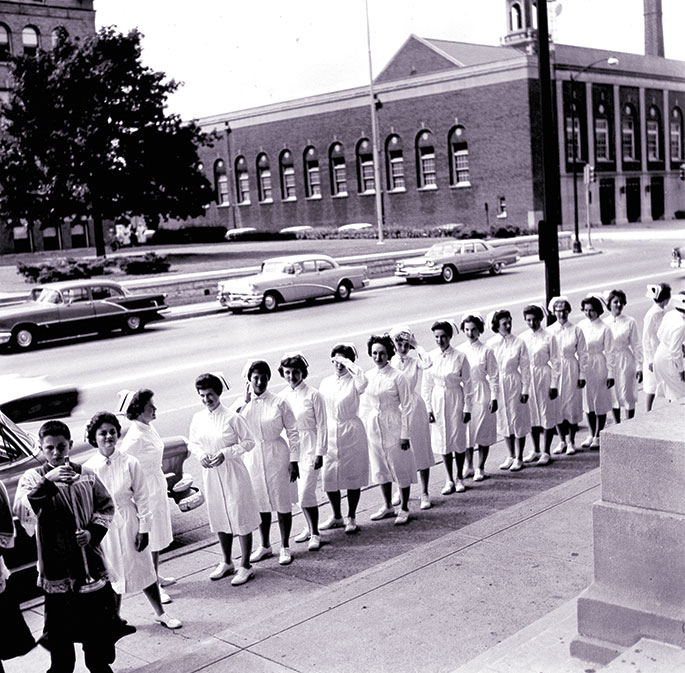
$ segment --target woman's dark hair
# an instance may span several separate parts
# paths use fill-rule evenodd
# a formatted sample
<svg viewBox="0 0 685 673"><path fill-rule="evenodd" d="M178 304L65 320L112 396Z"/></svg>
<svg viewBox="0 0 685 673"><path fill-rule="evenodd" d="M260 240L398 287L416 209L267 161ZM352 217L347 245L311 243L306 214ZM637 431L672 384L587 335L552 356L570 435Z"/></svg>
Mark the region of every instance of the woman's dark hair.
<svg viewBox="0 0 685 673"><path fill-rule="evenodd" d="M655 302L660 302L671 299L672 294L672 290L671 286L667 283L660 283L659 285L660 289L659 294L654 298Z"/></svg>
<svg viewBox="0 0 685 673"><path fill-rule="evenodd" d="M490 326L492 331L499 334L499 324L502 319L507 318L512 319L512 316L509 310L504 309L502 310L496 311L493 315Z"/></svg>
<svg viewBox="0 0 685 673"><path fill-rule="evenodd" d="M143 412L145 407L152 398L154 394L152 390L148 389L139 389L133 396L125 412L126 416L129 420L136 420Z"/></svg>
<svg viewBox="0 0 685 673"><path fill-rule="evenodd" d="M67 440L71 440L71 433L69 427L64 422L57 420L49 420L40 427L38 434L39 439L42 441L44 437L49 436L58 437L62 437Z"/></svg>
<svg viewBox="0 0 685 673"><path fill-rule="evenodd" d="M585 298L581 300L580 309L584 310L586 304L589 304L592 308L597 314L599 316L604 313L604 308L602 302L598 297L590 296Z"/></svg>
<svg viewBox="0 0 685 673"><path fill-rule="evenodd" d="M351 346L343 344L338 344L333 347L330 357L331 358L338 354L354 362L356 358L355 350Z"/></svg>
<svg viewBox="0 0 685 673"><path fill-rule="evenodd" d="M271 370L267 362L262 360L257 360L252 363L249 368L247 374L247 379L250 380L254 372L258 372L260 374L266 376L269 381L272 375Z"/></svg>
<svg viewBox="0 0 685 673"><path fill-rule="evenodd" d="M552 306L552 310L558 302L564 305L564 310L566 310L571 313L572 309L572 308L570 304L567 300L563 299L559 300L560 299L556 300Z"/></svg>
<svg viewBox="0 0 685 673"><path fill-rule="evenodd" d="M450 323L446 321L442 321L438 320L433 323L431 327L431 331L441 330L445 332L451 339L454 335L454 331L453 327Z"/></svg>
<svg viewBox="0 0 685 673"><path fill-rule="evenodd" d="M116 430L119 437L121 436L121 426L119 420L113 413L106 411L101 411L94 415L86 426L86 437L89 444L94 447L97 447L96 434L98 430L103 424L108 423L115 427Z"/></svg>
<svg viewBox="0 0 685 673"><path fill-rule="evenodd" d="M464 331L464 325L469 322L472 322L477 328L482 335L484 331L484 323L482 319L478 316L472 315L467 315L462 321L460 327L461 330Z"/></svg>
<svg viewBox="0 0 685 673"><path fill-rule="evenodd" d="M619 298L625 307L627 304L627 298L625 292L619 289L612 289L608 295L606 302L608 307L611 303L614 298Z"/></svg>
<svg viewBox="0 0 685 673"><path fill-rule="evenodd" d="M210 389L217 395L221 395L223 391L224 387L219 377L210 373L205 373L198 376L195 381L195 386L196 390L201 390Z"/></svg>
<svg viewBox="0 0 685 673"><path fill-rule="evenodd" d="M382 344L385 348L389 359L393 357L396 351L394 343L391 337L387 333L382 335L372 335L367 342L367 352L370 357L372 353L372 348L374 344Z"/></svg>
<svg viewBox="0 0 685 673"><path fill-rule="evenodd" d="M527 305L523 310L523 316L529 315L534 315L538 320L542 321L544 317L544 313L541 307L536 305Z"/></svg>
<svg viewBox="0 0 685 673"><path fill-rule="evenodd" d="M294 355L282 359L278 368L278 372L282 378L284 375L284 368L289 368L298 369L302 374L302 378L306 380L308 373L308 368L304 358L300 355Z"/></svg>

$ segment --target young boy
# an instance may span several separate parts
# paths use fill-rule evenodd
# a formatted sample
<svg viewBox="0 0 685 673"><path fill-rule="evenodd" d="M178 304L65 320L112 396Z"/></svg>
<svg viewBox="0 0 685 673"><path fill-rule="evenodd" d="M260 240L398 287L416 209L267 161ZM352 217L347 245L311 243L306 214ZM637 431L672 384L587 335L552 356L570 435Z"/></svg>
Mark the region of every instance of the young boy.
<svg viewBox="0 0 685 673"><path fill-rule="evenodd" d="M38 583L45 593L45 615L44 632L40 642L51 652L51 666L48 673L71 673L75 666L74 642L82 642L86 666L91 672L109 673L115 657L114 641L120 636L112 588L108 581L99 545L111 522L114 512L114 504L103 484L92 471L69 461L69 453L73 445L69 428L60 421L47 421L39 430L40 449L46 462L39 467L27 470L19 481L15 498L15 511L29 534L36 532L38 555ZM89 583L100 580L101 587ZM89 585L96 590L84 591Z"/></svg>

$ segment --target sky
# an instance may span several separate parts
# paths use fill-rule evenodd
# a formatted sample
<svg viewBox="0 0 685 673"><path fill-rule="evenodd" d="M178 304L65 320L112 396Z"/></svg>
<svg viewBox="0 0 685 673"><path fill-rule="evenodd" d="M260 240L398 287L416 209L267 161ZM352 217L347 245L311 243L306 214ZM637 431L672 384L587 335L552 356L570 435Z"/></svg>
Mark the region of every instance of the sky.
<svg viewBox="0 0 685 673"><path fill-rule="evenodd" d="M187 119L195 118L368 84L369 70L364 0L197 0L191 3L174 0L95 0L97 28L111 25L124 32L136 26L143 34L143 63L184 84L169 100L169 109ZM497 45L506 31L505 0L368 0L373 71L376 76L412 33L422 37ZM634 53L644 53L643 20L643 0L556 0L550 4L550 25L555 42ZM685 0L662 0L666 57L685 61Z"/></svg>

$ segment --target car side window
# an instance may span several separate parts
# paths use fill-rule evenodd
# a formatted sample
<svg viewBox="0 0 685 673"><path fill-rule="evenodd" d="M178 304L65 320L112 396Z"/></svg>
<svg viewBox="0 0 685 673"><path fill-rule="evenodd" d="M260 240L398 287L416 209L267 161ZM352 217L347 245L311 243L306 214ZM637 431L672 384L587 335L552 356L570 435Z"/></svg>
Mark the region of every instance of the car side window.
<svg viewBox="0 0 685 673"><path fill-rule="evenodd" d="M334 267L332 263L326 260L318 260L317 263L317 267L319 271L323 271L332 270Z"/></svg>
<svg viewBox="0 0 685 673"><path fill-rule="evenodd" d="M87 288L70 288L63 291L64 300L66 304L73 304L81 302L86 302L90 301L88 294Z"/></svg>
<svg viewBox="0 0 685 673"><path fill-rule="evenodd" d="M307 260L302 263L303 272L306 273L312 273L316 272L316 262L313 260Z"/></svg>
<svg viewBox="0 0 685 673"><path fill-rule="evenodd" d="M474 251L474 247L472 243L468 243L463 245L463 253L467 253L466 254L475 252Z"/></svg>
<svg viewBox="0 0 685 673"><path fill-rule="evenodd" d="M122 291L117 288L109 286L93 286L91 289L92 299L95 301L107 299L112 297L119 298L124 296Z"/></svg>
<svg viewBox="0 0 685 673"><path fill-rule="evenodd" d="M475 252L484 252L486 251L486 247L483 243L479 242L476 242L475 244L474 242Z"/></svg>

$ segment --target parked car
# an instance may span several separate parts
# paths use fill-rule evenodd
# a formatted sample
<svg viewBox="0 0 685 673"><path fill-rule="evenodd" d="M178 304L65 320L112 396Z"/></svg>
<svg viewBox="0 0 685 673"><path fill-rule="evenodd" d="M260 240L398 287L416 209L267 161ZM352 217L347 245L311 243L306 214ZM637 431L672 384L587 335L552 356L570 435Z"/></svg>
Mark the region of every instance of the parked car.
<svg viewBox="0 0 685 673"><path fill-rule="evenodd" d="M671 262L670 265L673 268L680 268L685 266L685 260L682 259L685 255L685 244L683 245L674 247L672 250Z"/></svg>
<svg viewBox="0 0 685 673"><path fill-rule="evenodd" d="M99 279L87 279L44 284L34 288L28 300L19 304L0 307L0 344L8 343L17 350L27 350L38 342L62 337L109 331L120 329L126 332L141 331L148 322L164 319L163 312L168 309L164 294L134 294L116 282Z"/></svg>
<svg viewBox="0 0 685 673"><path fill-rule="evenodd" d="M366 229L372 228L374 226L370 223L366 223L362 222L360 223L351 223L342 225L338 227L338 231L342 232L349 231L360 231Z"/></svg>
<svg viewBox="0 0 685 673"><path fill-rule="evenodd" d="M229 229L224 236L227 241L233 241L256 232L258 230L253 227L241 227L239 228Z"/></svg>
<svg viewBox="0 0 685 673"><path fill-rule="evenodd" d="M22 407L22 400L26 401L26 395L12 400L10 394L5 394L0 417L0 478L8 490L11 502L13 501L19 479L26 470L43 463L37 438L25 427L19 426L3 409L12 411ZM204 497L199 489L193 485L193 478L182 470L189 453L186 439L181 436L164 437L163 469L167 480L168 494L176 503L181 511L189 511L204 503ZM71 412L74 395L78 401L78 390L72 387L53 387L42 379L27 379L23 382L36 389L40 386L40 381L44 381L43 392L29 395L29 404L23 407L20 416L23 421L35 421L66 416ZM36 561L35 543L16 521L17 541L13 550L7 550L5 558L10 569L19 570L32 566ZM75 428L71 428L75 441L70 456L74 462L84 463L96 449L78 439Z"/></svg>
<svg viewBox="0 0 685 673"><path fill-rule="evenodd" d="M340 300L348 300L352 291L368 286L367 270L366 266L342 266L329 256L317 254L303 254L268 259L264 261L258 274L219 282L217 298L223 306L236 313L248 308L260 308L265 311L275 311L280 304L307 300L313 300L320 297L333 296Z"/></svg>
<svg viewBox="0 0 685 673"><path fill-rule="evenodd" d="M499 274L504 266L515 263L519 258L519 251L515 246L507 245L496 247L485 241L467 239L462 241L452 241L436 243L421 257L400 260L396 264L395 276L403 278L412 283L431 278L440 278L443 282L450 283L462 275L487 271L494 275Z"/></svg>
<svg viewBox="0 0 685 673"><path fill-rule="evenodd" d="M310 225L295 225L291 226L285 227L279 230L279 234L299 234L305 232L312 231L313 227Z"/></svg>
<svg viewBox="0 0 685 673"><path fill-rule="evenodd" d="M45 377L25 377L15 374L0 375L0 411L18 423L43 420L68 416L78 404L80 395L78 389L73 386L52 386Z"/></svg>

